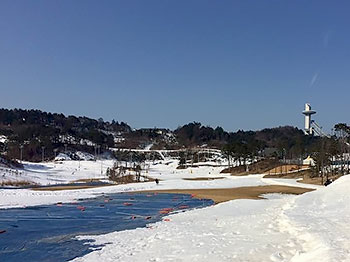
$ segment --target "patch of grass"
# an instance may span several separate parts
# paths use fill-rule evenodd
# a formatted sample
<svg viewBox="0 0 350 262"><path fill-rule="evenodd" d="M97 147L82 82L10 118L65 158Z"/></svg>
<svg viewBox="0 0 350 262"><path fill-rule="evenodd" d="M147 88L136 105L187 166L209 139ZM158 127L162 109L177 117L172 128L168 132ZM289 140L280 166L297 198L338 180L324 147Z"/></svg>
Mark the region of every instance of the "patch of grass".
<svg viewBox="0 0 350 262"><path fill-rule="evenodd" d="M35 188L31 188L32 190L37 191L53 191L70 190L86 189L93 188L104 187L108 186L112 186L112 184L106 184L102 185L78 185L60 186L45 187Z"/></svg>
<svg viewBox="0 0 350 262"><path fill-rule="evenodd" d="M117 183L118 184L138 183L154 181L154 179L147 176L142 175L139 177L141 177L145 180L143 181L137 181L136 176L131 174L129 175L120 176L113 178L115 179L109 179L112 181Z"/></svg>
<svg viewBox="0 0 350 262"><path fill-rule="evenodd" d="M88 183L96 182L100 182L102 181L98 178L88 178L86 179L80 179L73 181L73 183L77 183L81 182Z"/></svg>
<svg viewBox="0 0 350 262"><path fill-rule="evenodd" d="M17 181L13 181L7 180L9 181L4 181L0 182L0 186L11 186L18 187L22 186L37 185L36 183L31 182L23 180Z"/></svg>
<svg viewBox="0 0 350 262"><path fill-rule="evenodd" d="M183 180L198 181L196 180L202 181L215 180L220 179L224 179L224 177L198 177L194 178L183 178Z"/></svg>

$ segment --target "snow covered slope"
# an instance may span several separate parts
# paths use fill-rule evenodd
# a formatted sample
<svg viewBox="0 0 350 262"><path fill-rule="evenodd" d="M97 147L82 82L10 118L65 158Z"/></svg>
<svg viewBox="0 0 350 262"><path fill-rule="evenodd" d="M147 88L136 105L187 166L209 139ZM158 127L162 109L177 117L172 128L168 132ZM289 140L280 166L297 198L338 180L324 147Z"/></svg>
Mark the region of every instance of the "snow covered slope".
<svg viewBox="0 0 350 262"><path fill-rule="evenodd" d="M16 169L4 168L0 170L0 182L5 181L25 181L42 185L69 183L81 179L90 179L94 178L103 179L107 179L106 174L106 168L113 166L113 160L83 161L70 161L62 161L38 163L24 162L24 169Z"/></svg>
<svg viewBox="0 0 350 262"><path fill-rule="evenodd" d="M95 239L97 244L105 244L106 246L83 257L75 259L74 262L89 261L235 261L281 261L304 262L308 261L327 262L341 262L350 261L350 203L350 195L348 190L350 186L350 176L344 176L328 187L298 196L284 196L276 194L268 195L268 200L235 200L210 207L167 216L167 220L150 225L146 228L142 228L89 237L85 236L79 239Z"/></svg>

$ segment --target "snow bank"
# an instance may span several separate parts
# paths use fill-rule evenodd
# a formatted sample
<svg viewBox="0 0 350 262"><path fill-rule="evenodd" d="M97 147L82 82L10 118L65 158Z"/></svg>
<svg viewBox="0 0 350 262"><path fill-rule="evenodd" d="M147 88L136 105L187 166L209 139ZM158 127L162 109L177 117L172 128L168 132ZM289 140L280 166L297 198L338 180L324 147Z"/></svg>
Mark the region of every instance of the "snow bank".
<svg viewBox="0 0 350 262"><path fill-rule="evenodd" d="M330 186L299 196L268 195L269 200L235 200L210 207L167 216L169 221L165 221L152 224L145 228L116 232L105 235L79 237L79 239L94 239L97 244L105 244L106 246L83 257L75 259L74 262L89 261L231 261L288 261L297 262L314 261L327 262L332 261L341 262L350 261L350 228L348 224L350 216L350 195L348 191L350 184L350 175L340 179Z"/></svg>
<svg viewBox="0 0 350 262"><path fill-rule="evenodd" d="M94 155L84 152L80 151L78 151L74 154L81 160L86 161L91 161L95 159Z"/></svg>
<svg viewBox="0 0 350 262"><path fill-rule="evenodd" d="M350 196L349 192L350 184L350 174L340 178L328 186L320 189L311 194L307 194L296 199L287 213L288 216L298 229L300 234L304 236L306 242L310 249L308 253L301 253L297 255L293 261L317 261L321 262L336 261L350 261ZM305 236L304 232L307 232L309 236Z"/></svg>
<svg viewBox="0 0 350 262"><path fill-rule="evenodd" d="M278 201L271 201L237 200L211 207L168 216L171 221L155 223L146 228L117 232L105 235L92 237L96 240L96 244L107 244L102 250L93 252L81 258L74 259L75 262L88 261L192 261L267 261L273 261L279 257L290 258L300 246L294 240L282 241L289 238L288 233L282 234L275 230L276 224L275 218L277 215ZM86 239L91 237L79 237L82 239ZM294 247L288 250L288 246Z"/></svg>
<svg viewBox="0 0 350 262"><path fill-rule="evenodd" d="M4 135L0 135L0 143L7 143L8 140L6 136Z"/></svg>
<svg viewBox="0 0 350 262"><path fill-rule="evenodd" d="M55 158L55 161L67 161L72 159L68 156L69 155L63 153L59 153Z"/></svg>

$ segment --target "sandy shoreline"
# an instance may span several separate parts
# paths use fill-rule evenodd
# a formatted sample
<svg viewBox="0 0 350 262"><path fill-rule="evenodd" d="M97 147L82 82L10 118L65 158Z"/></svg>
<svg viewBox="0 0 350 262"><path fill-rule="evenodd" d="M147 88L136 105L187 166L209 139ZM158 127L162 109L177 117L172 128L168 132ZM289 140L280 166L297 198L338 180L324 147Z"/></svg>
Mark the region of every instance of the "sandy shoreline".
<svg viewBox="0 0 350 262"><path fill-rule="evenodd" d="M149 190L131 191L133 192L146 193L150 192L155 193L164 193L185 194L189 194L193 195L193 197L201 199L203 198L208 199L212 199L215 203L219 203L231 200L240 199L263 199L262 195L265 194L274 193L291 194L298 195L315 190L313 189L300 187L277 185L267 185L265 186L251 186L231 188L223 188L201 189L177 189L155 190ZM110 185L71 185L69 186L58 186L38 188L32 188L32 190L37 191L56 191L67 190L88 189L100 187L112 186Z"/></svg>
<svg viewBox="0 0 350 262"><path fill-rule="evenodd" d="M139 192L167 193L188 194L192 194L194 197L199 198L212 199L215 203L219 203L231 200L238 199L264 199L261 195L271 193L293 194L297 195L312 191L315 189L288 186L274 185L268 185L266 186L257 186L241 187L233 188L211 189L182 189L162 190L140 191Z"/></svg>

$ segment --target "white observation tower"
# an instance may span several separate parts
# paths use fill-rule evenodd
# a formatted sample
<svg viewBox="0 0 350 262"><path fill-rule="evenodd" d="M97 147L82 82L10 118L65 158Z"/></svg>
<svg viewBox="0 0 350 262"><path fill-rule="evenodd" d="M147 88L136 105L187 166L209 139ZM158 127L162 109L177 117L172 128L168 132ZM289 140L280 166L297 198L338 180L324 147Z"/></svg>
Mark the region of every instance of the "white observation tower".
<svg viewBox="0 0 350 262"><path fill-rule="evenodd" d="M315 114L317 112L313 110L311 110L311 105L308 103L306 103L305 106L305 110L302 112L305 116L305 126L304 131L306 135L313 135L314 133L313 129L311 125L312 124L311 115Z"/></svg>

